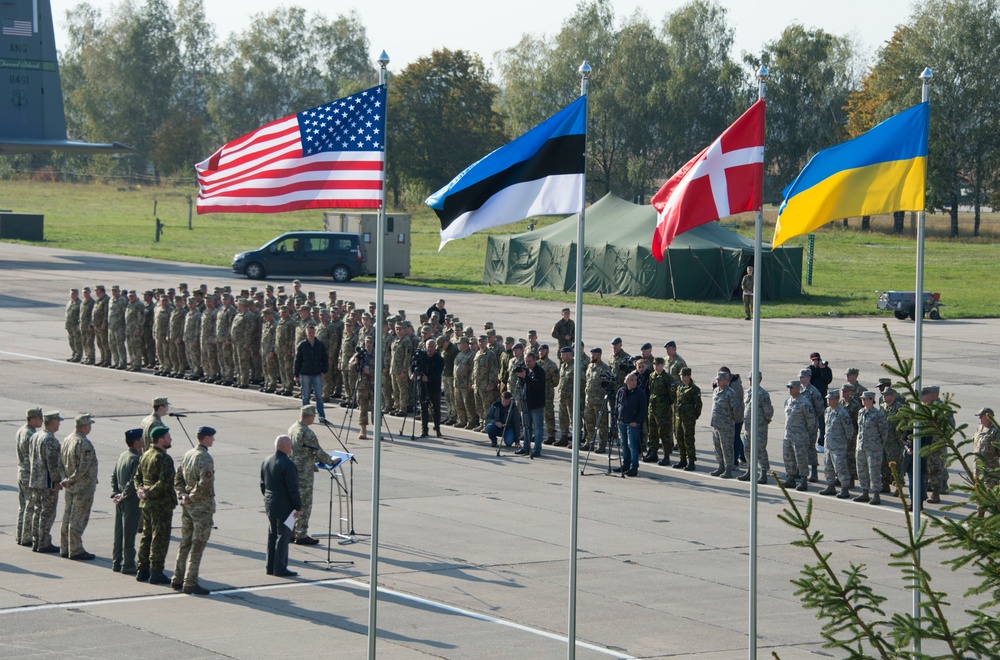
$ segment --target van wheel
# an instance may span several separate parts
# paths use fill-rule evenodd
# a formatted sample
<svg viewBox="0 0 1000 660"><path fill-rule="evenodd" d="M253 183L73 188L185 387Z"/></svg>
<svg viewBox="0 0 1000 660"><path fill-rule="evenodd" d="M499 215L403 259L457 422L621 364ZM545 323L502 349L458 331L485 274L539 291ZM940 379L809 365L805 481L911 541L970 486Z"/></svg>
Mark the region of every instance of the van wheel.
<svg viewBox="0 0 1000 660"><path fill-rule="evenodd" d="M908 313L905 310L897 309L893 313L895 318L899 320L904 320L908 317Z"/></svg>
<svg viewBox="0 0 1000 660"><path fill-rule="evenodd" d="M929 318L933 320L937 320L941 319L939 311L936 309L932 309L929 313Z"/></svg>
<svg viewBox="0 0 1000 660"><path fill-rule="evenodd" d="M331 275L333 280L340 283L347 282L351 279L351 272L345 265L338 265L333 268Z"/></svg>
<svg viewBox="0 0 1000 660"><path fill-rule="evenodd" d="M245 271L246 276L251 279L263 279L267 276L262 265L256 262L252 262L246 266Z"/></svg>

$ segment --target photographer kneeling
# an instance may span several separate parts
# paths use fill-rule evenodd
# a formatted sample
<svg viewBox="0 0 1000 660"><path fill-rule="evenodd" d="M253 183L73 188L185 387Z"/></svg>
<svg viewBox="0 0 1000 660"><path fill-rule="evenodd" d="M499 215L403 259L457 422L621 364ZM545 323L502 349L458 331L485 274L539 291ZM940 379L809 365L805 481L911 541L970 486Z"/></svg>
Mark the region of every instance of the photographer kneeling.
<svg viewBox="0 0 1000 660"><path fill-rule="evenodd" d="M624 386L618 391L616 403L619 436L622 448L622 467L614 471L620 471L631 477L637 476L639 457L639 435L642 427L646 420L647 410L647 399L645 391L637 386L638 380L634 371L626 377Z"/></svg>
<svg viewBox="0 0 1000 660"><path fill-rule="evenodd" d="M444 365L443 359L437 351L436 339L428 339L426 345L426 350L419 350L414 353L411 363L410 374L411 380L419 380L420 384L419 391L422 430L420 438L428 437L429 420L428 415L428 402L433 410L433 422L436 438L442 438L440 427L442 380Z"/></svg>
<svg viewBox="0 0 1000 660"><path fill-rule="evenodd" d="M513 401L513 395L509 392L504 392L499 400L494 401L488 411L485 423L485 430L491 442L491 446L497 446L498 438L502 437L505 445L509 447L516 441L520 434L520 416L516 405Z"/></svg>
<svg viewBox="0 0 1000 660"><path fill-rule="evenodd" d="M543 437L543 430L545 399L545 373L544 368L537 364L536 356L531 352L524 355L524 364L516 367L514 373L519 380L524 406L526 410L525 421L525 445L515 454L526 455L530 452L532 457L540 456ZM534 439L533 446L529 448L532 438Z"/></svg>

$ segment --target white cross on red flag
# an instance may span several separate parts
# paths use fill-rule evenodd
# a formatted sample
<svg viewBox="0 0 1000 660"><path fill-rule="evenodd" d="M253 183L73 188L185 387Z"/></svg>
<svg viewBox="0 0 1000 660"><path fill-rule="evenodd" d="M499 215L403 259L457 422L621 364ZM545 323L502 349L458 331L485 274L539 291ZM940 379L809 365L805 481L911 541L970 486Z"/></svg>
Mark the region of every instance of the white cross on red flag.
<svg viewBox="0 0 1000 660"><path fill-rule="evenodd" d="M653 256L658 261L663 261L663 253L676 236L693 228L734 214L759 209L762 202L765 103L762 98L752 106L717 139L675 173L651 199L651 203L657 211L658 219L651 246Z"/></svg>

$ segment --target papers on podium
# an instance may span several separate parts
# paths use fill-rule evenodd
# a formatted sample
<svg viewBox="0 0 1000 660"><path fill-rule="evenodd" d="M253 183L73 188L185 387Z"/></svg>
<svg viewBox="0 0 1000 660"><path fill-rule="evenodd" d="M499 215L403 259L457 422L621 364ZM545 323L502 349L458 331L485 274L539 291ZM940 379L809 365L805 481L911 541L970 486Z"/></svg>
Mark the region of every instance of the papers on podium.
<svg viewBox="0 0 1000 660"><path fill-rule="evenodd" d="M330 452L331 462L329 463L323 463L317 462L316 465L319 469L332 470L343 463L351 461L353 459L353 455L348 453L342 452L335 451Z"/></svg>

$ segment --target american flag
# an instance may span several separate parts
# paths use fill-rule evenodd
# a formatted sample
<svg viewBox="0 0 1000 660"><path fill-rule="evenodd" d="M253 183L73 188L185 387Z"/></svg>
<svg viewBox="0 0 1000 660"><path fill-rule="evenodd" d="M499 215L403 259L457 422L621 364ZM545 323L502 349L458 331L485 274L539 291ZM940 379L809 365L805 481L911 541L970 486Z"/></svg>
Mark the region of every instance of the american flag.
<svg viewBox="0 0 1000 660"><path fill-rule="evenodd" d="M379 86L272 122L224 146L196 166L200 189L197 204L198 213L275 213L314 208L378 208L384 183L385 86Z"/></svg>
<svg viewBox="0 0 1000 660"><path fill-rule="evenodd" d="M32 37L32 21L2 19L2 34L5 36L15 36Z"/></svg>

